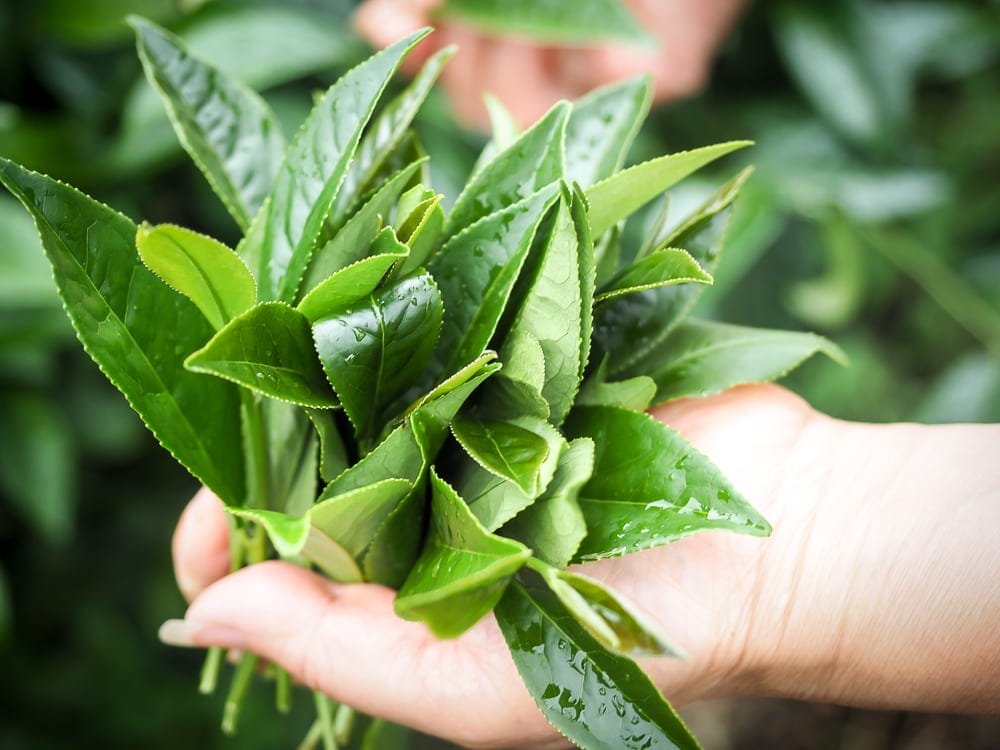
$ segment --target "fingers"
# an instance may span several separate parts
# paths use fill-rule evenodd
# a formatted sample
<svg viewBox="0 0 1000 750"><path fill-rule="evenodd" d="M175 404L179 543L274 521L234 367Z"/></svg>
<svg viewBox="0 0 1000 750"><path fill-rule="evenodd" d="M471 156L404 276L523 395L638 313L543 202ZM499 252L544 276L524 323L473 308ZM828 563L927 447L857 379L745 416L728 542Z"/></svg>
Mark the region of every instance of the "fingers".
<svg viewBox="0 0 1000 750"><path fill-rule="evenodd" d="M172 544L175 576L182 593L188 601L193 600L207 586L226 575L230 564L228 525L221 501L206 488L202 488L188 504L182 514L174 533Z"/></svg>
<svg viewBox="0 0 1000 750"><path fill-rule="evenodd" d="M552 735L524 688L494 622L484 621L457 640L436 641L421 624L402 621L392 612L393 591L374 584L338 585L300 567L273 560L240 570L207 588L190 607L183 622L173 621L164 634L171 642L249 650L289 671L296 679L362 711L463 742L478 743L485 737L510 737L515 730L519 741Z"/></svg>

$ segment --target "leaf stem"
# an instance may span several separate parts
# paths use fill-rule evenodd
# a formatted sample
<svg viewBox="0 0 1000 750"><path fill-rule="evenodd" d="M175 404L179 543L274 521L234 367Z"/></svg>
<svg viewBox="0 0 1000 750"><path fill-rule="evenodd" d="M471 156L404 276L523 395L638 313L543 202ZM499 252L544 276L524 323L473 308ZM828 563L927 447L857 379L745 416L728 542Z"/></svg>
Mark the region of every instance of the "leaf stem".
<svg viewBox="0 0 1000 750"><path fill-rule="evenodd" d="M260 398L244 389L241 393L245 430L244 437L247 462L249 469L249 482L246 507L264 509L270 508L271 490L268 450L264 428Z"/></svg>
<svg viewBox="0 0 1000 750"><path fill-rule="evenodd" d="M276 707L279 712L284 713L288 713L291 708L291 679L289 673L280 667L276 667L276 672L275 676L276 684Z"/></svg>
<svg viewBox="0 0 1000 750"><path fill-rule="evenodd" d="M320 726L321 735L323 742L324 750L338 750L338 744L334 735L334 730L330 699L320 691L313 691L317 714L317 722Z"/></svg>
<svg viewBox="0 0 1000 750"><path fill-rule="evenodd" d="M322 736L322 722L317 718L311 725L306 735L296 750L315 750L316 745L320 740Z"/></svg>
<svg viewBox="0 0 1000 750"><path fill-rule="evenodd" d="M333 723L333 731L335 740L342 745L348 745L356 714L353 708L345 704L340 704L336 711Z"/></svg>
<svg viewBox="0 0 1000 750"><path fill-rule="evenodd" d="M235 672L225 704L222 723L222 731L229 736L235 734L239 713L251 680L255 671L259 658L253 653L243 653Z"/></svg>
<svg viewBox="0 0 1000 750"><path fill-rule="evenodd" d="M207 651L205 660L202 669L198 688L200 693L206 695L214 693L216 689L224 652L223 648L217 647L211 647Z"/></svg>

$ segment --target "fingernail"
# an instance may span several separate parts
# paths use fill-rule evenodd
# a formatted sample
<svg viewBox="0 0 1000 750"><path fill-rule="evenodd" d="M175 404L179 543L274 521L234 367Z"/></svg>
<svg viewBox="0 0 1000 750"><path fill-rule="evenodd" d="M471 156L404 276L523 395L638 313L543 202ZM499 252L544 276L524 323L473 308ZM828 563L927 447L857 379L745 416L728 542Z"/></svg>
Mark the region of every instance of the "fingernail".
<svg viewBox="0 0 1000 750"><path fill-rule="evenodd" d="M241 631L226 625L194 622L182 619L169 619L160 626L158 633L159 640L166 645L181 647L201 647L216 646L229 649L246 649L246 637Z"/></svg>

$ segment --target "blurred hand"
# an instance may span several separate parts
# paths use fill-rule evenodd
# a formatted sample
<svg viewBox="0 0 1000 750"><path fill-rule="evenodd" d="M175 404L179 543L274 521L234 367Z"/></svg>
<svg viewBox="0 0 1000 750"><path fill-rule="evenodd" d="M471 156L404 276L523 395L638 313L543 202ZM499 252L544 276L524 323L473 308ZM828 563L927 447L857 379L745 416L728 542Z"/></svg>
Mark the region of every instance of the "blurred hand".
<svg viewBox="0 0 1000 750"><path fill-rule="evenodd" d="M485 92L498 97L523 126L535 122L556 100L576 98L601 85L646 73L652 76L655 102L688 96L700 90L705 83L716 50L741 11L746 0L626 0L635 15L660 43L655 50L625 45L604 45L582 48L546 47L509 37L489 36L460 25L441 25L407 60L406 69L413 74L427 57L440 48L456 42L459 52L444 70L441 81L459 117L467 123L484 128L489 123L482 100ZM384 47L423 26L433 25L433 11L443 0L365 0L355 16L355 26L375 47Z"/></svg>

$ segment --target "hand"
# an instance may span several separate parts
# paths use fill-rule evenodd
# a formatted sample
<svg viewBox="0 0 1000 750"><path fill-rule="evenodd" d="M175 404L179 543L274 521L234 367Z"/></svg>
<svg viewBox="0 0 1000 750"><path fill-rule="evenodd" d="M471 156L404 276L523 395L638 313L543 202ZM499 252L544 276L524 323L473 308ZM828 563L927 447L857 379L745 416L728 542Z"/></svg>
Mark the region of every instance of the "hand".
<svg viewBox="0 0 1000 750"><path fill-rule="evenodd" d="M459 25L442 25L407 61L406 69L413 74L432 52L455 42L460 51L442 73L442 83L458 116L469 124L484 127L489 123L482 100L484 92L497 96L523 126L535 122L556 100L576 98L601 85L646 73L652 76L655 102L676 99L698 92L706 81L714 54L741 10L746 0L627 0L633 12L659 43L656 50L617 44L579 48L547 48L508 37L487 36ZM354 25L374 45L381 48L432 22L433 11L443 0L367 0L358 10Z"/></svg>
<svg viewBox="0 0 1000 750"><path fill-rule="evenodd" d="M176 572L183 593L193 601L183 625L172 625L171 640L251 650L287 669L296 679L364 712L390 719L471 747L561 747L566 744L545 721L520 681L494 619L487 618L457 640L438 641L420 624L401 621L392 611L393 591L373 584L339 585L296 566L280 562L261 563L228 576L227 526L219 500L203 489L185 510L173 540ZM649 614L667 636L690 655L687 662L670 659L646 660L643 665L672 701L679 704L739 690L743 665L754 664L747 638L754 629L758 594L768 574L760 567L770 541L710 531L662 548L582 567L586 573L605 580ZM720 396L675 404L656 412L712 457L734 482L774 522L779 534L794 538L796 532L778 519L783 474L797 466L795 440L818 416L802 400L775 386L739 388Z"/></svg>

